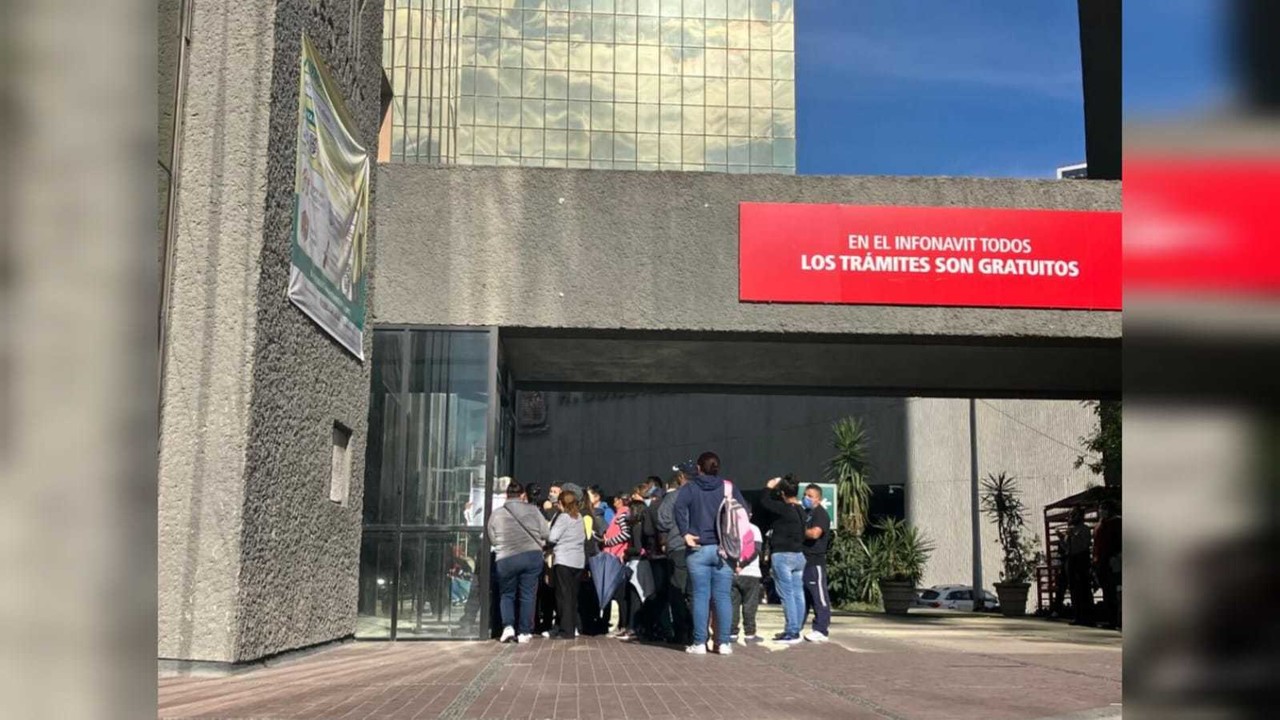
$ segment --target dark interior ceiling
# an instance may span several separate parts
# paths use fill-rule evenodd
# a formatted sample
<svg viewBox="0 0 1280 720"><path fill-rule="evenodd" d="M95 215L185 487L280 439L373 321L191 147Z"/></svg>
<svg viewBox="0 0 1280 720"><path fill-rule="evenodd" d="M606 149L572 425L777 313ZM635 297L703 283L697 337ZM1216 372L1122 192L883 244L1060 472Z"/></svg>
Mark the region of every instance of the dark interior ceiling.
<svg viewBox="0 0 1280 720"><path fill-rule="evenodd" d="M859 338L794 335L738 335L718 333L669 333L512 328L501 330L504 361L521 389L550 389L633 390L637 387L689 392L737 392L838 395L1065 398L1119 397L1121 384L1120 341L1050 341L1034 338L1010 338L957 342L896 338Z"/></svg>

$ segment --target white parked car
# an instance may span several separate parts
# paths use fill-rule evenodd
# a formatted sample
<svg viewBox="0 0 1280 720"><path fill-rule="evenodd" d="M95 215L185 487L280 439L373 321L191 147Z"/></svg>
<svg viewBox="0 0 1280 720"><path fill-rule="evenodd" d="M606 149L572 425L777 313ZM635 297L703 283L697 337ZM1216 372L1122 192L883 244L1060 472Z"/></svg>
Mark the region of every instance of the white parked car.
<svg viewBox="0 0 1280 720"><path fill-rule="evenodd" d="M955 585L941 585L920 591L913 607L932 609L946 609L968 611L974 611L974 593L971 586ZM999 606L998 598L990 592L983 591L984 605L984 610L997 610Z"/></svg>

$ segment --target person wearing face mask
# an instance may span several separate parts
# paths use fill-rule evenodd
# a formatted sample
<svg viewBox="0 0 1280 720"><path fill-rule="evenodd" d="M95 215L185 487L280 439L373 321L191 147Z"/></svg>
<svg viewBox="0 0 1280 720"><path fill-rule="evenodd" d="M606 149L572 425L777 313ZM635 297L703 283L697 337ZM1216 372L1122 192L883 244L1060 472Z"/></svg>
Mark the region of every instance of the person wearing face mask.
<svg viewBox="0 0 1280 720"><path fill-rule="evenodd" d="M823 493L820 486L811 483L806 488L802 502L807 514L804 545L805 566L803 576L806 599L806 619L810 609L814 616L809 632L804 635L804 640L818 643L827 642L831 617L830 597L827 585L826 556L829 547L831 528L830 516L823 504Z"/></svg>
<svg viewBox="0 0 1280 720"><path fill-rule="evenodd" d="M562 511L559 505L559 496L562 490L562 485L558 482L553 482L549 487L546 499L542 502L541 507L542 513L549 523L555 520L556 516Z"/></svg>

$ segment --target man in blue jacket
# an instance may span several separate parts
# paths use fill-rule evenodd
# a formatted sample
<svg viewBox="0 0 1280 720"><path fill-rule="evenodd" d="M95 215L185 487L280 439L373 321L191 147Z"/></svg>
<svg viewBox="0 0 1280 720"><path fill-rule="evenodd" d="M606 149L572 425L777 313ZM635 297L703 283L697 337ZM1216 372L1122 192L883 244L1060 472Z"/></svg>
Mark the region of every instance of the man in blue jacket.
<svg viewBox="0 0 1280 720"><path fill-rule="evenodd" d="M706 654L710 606L714 601L716 622L716 652L723 655L732 654L732 644L729 640L732 620L731 588L734 570L718 554L719 541L717 523L718 512L724 498L726 480L720 477L720 460L714 452L704 452L697 460L698 474L680 489L674 507L675 522L688 547L687 561L691 588L691 606L693 625L693 643L685 650L691 654ZM733 497L745 508L746 503L738 487L732 486Z"/></svg>

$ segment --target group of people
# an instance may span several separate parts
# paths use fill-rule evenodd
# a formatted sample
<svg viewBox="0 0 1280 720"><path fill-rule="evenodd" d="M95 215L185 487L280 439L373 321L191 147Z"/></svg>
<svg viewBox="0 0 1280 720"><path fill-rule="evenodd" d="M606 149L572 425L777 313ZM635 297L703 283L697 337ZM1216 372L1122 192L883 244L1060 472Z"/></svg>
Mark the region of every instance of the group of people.
<svg viewBox="0 0 1280 720"><path fill-rule="evenodd" d="M1055 564L1056 573L1051 612L1057 617L1064 613L1064 597L1069 590L1073 615L1072 624L1088 626L1100 625L1118 629L1121 625L1119 591L1121 560L1122 527L1118 503L1109 499L1100 505L1096 527L1091 529L1085 521L1085 514L1082 508L1076 507L1069 512L1067 528L1058 531ZM1102 591L1103 599L1101 608L1094 607L1094 583Z"/></svg>
<svg viewBox="0 0 1280 720"><path fill-rule="evenodd" d="M583 488L573 483L551 486L545 501L514 480L507 486L505 503L491 514L486 530L495 555L502 642L530 642L535 635L563 639L610 633L619 640L660 642L682 646L691 654L732 654L734 644L764 641L757 633L757 610L765 593L762 568L767 564L784 613L784 629L771 639L784 644L827 641L831 616L825 562L832 526L818 484L801 490L792 475L769 480L754 516L739 487L721 476L720 458L708 451L693 462L680 465L666 483L653 475L627 492L605 499L598 487ZM606 569L615 561L622 579L604 598L590 576L591 568ZM809 632L801 634L810 610L814 614ZM742 523L734 522L732 513L741 510ZM614 602L619 609L615 624L611 616ZM594 560L600 553L614 558Z"/></svg>

